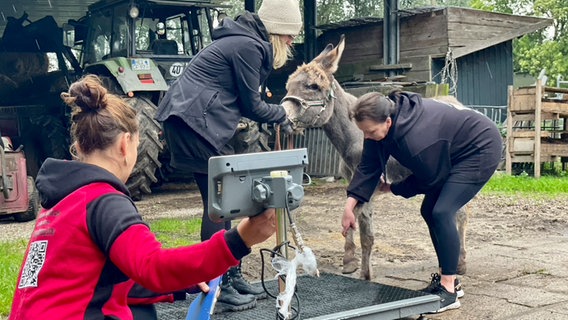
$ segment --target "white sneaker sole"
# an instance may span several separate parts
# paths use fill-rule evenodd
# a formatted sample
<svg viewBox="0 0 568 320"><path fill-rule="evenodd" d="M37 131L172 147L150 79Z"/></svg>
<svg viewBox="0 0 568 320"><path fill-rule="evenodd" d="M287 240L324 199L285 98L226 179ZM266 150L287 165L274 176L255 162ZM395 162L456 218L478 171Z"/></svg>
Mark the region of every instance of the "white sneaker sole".
<svg viewBox="0 0 568 320"><path fill-rule="evenodd" d="M461 290L456 291L457 297L458 298L462 298L465 294L463 289L459 289Z"/></svg>
<svg viewBox="0 0 568 320"><path fill-rule="evenodd" d="M435 311L429 312L427 313L431 314L434 314L443 312L448 310L457 309L461 307L461 305L460 301L456 299L457 300L453 303L439 309Z"/></svg>

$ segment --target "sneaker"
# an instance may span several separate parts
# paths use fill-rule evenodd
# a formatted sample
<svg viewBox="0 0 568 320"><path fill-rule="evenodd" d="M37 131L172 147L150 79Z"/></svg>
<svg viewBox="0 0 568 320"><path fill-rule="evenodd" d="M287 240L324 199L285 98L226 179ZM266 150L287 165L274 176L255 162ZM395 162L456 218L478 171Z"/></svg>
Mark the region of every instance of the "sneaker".
<svg viewBox="0 0 568 320"><path fill-rule="evenodd" d="M230 311L241 311L249 309L255 308L257 303L256 299L254 295L246 294L240 294L236 289L232 287L230 280L225 282L225 279L221 285L220 294L218 298L214 309L214 313L220 313Z"/></svg>
<svg viewBox="0 0 568 320"><path fill-rule="evenodd" d="M431 276L431 281L428 285L428 286L421 290L420 291L427 293L433 293L438 286L440 285L441 277L438 273L432 273Z"/></svg>
<svg viewBox="0 0 568 320"><path fill-rule="evenodd" d="M230 282L232 287L237 290L241 294L250 294L256 297L257 300L264 299L267 297L267 294L261 286L254 286L249 283L242 275L240 265L235 267L230 268L228 273L231 280Z"/></svg>
<svg viewBox="0 0 568 320"><path fill-rule="evenodd" d="M421 290L420 291L432 294L436 293L435 292L437 287L440 286L441 276L437 273L432 273L431 276L431 281L429 285L425 288ZM465 294L462 287L461 282L461 281L456 277L454 281L455 293L456 293L458 298L462 298Z"/></svg>
<svg viewBox="0 0 568 320"><path fill-rule="evenodd" d="M440 305L438 310L427 313L440 313L448 310L460 308L461 304L456 293L450 293L440 284L435 290L432 294L438 295L440 298Z"/></svg>
<svg viewBox="0 0 568 320"><path fill-rule="evenodd" d="M465 294L461 284L461 281L456 277L454 281L454 285L455 293L456 293L458 298L462 298Z"/></svg>

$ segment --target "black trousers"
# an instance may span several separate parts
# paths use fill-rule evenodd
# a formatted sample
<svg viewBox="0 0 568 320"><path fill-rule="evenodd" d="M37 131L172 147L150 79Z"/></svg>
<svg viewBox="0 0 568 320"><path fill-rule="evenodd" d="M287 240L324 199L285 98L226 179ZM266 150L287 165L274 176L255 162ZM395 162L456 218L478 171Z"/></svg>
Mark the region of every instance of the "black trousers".
<svg viewBox="0 0 568 320"><path fill-rule="evenodd" d="M188 173L192 173L197 184L201 195L203 208L201 231L201 241L210 239L213 234L223 229L229 230L231 226L231 222L219 223L215 223L210 220L208 214L208 161L210 157L224 155L234 154L233 148L229 145L224 146L223 150L217 150L182 120L176 116L172 116L162 123L165 137L171 157L170 165L176 169Z"/></svg>
<svg viewBox="0 0 568 320"><path fill-rule="evenodd" d="M213 222L209 217L208 212L208 175L201 173L193 173L194 178L198 187L200 191L201 196L203 205L203 213L201 227L201 241L210 239L213 234L223 229L228 230L231 228L231 222L229 221L218 223Z"/></svg>
<svg viewBox="0 0 568 320"><path fill-rule="evenodd" d="M442 188L430 193L426 194L421 206L421 214L428 227L430 235L438 260L439 266L443 275L452 275L457 274L457 268L460 250L460 241L456 223L456 214L458 210L466 204L481 190L485 183L470 184L450 182L446 182Z"/></svg>

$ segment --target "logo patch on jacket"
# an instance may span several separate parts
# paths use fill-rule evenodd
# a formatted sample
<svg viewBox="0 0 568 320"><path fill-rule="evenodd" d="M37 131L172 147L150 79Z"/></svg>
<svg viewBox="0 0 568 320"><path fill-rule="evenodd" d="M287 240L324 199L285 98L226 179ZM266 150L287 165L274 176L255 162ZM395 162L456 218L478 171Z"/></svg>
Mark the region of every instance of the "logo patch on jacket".
<svg viewBox="0 0 568 320"><path fill-rule="evenodd" d="M35 241L31 243L29 249L23 269L20 281L17 288L21 289L29 287L38 287L38 279L39 273L45 263L48 240L42 240L40 241Z"/></svg>

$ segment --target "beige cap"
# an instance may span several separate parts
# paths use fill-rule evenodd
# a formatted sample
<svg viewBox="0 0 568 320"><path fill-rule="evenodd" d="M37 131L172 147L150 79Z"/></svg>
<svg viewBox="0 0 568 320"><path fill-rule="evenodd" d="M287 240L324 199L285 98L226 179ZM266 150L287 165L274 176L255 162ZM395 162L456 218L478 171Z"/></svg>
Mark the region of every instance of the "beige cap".
<svg viewBox="0 0 568 320"><path fill-rule="evenodd" d="M264 0L261 5L258 11L258 15L270 34L289 35L298 35L302 27L302 19L299 6L299 0Z"/></svg>

